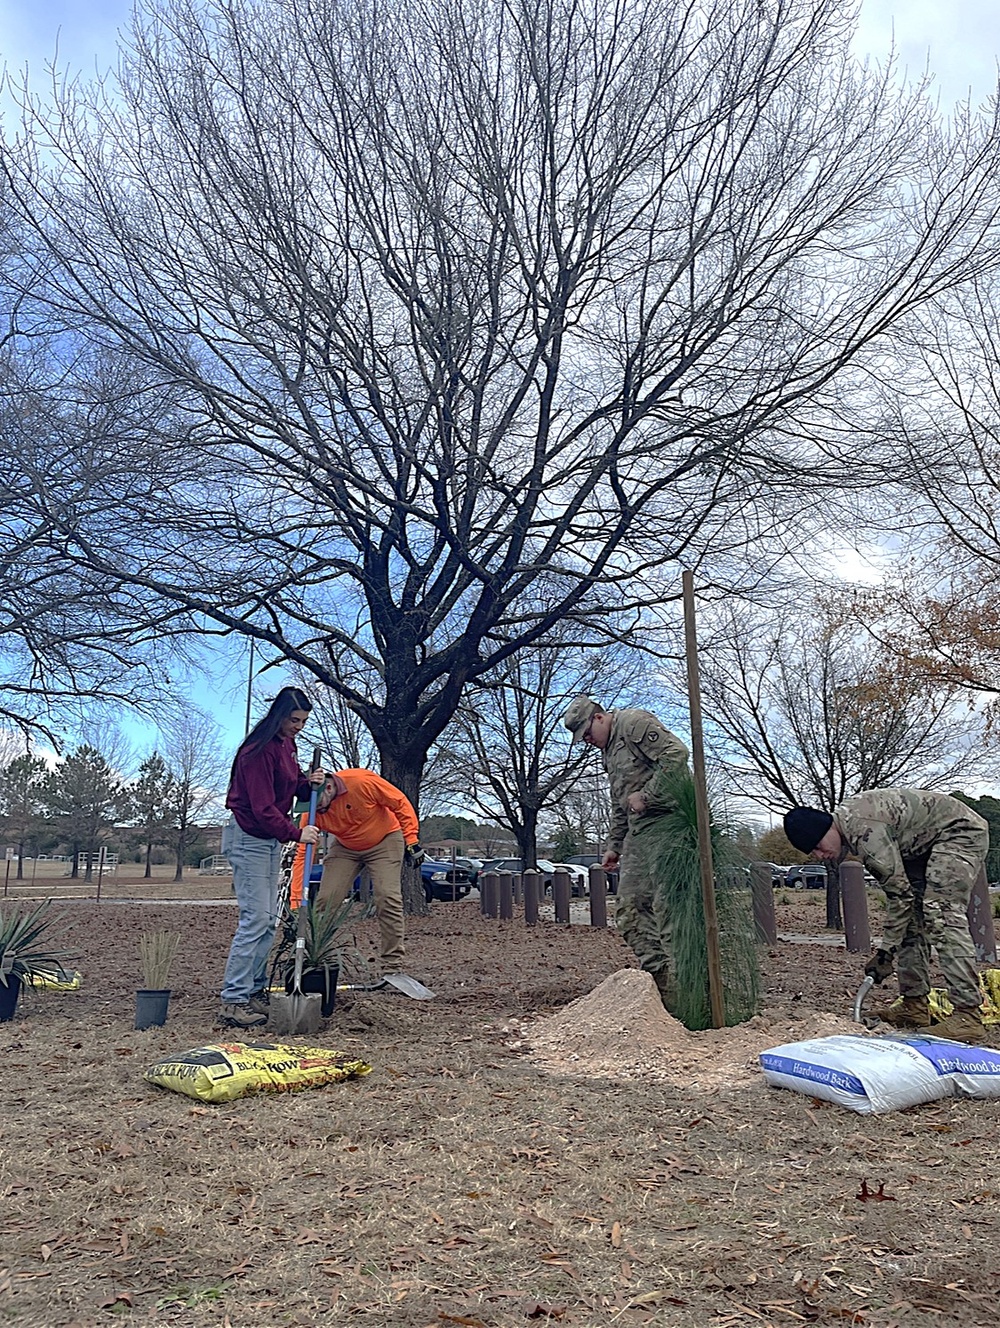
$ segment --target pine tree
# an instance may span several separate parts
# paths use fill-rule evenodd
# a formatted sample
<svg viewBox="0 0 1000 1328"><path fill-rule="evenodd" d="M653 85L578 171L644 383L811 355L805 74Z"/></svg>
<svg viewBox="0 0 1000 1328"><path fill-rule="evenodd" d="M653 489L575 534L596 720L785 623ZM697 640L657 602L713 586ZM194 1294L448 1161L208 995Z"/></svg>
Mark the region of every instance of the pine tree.
<svg viewBox="0 0 1000 1328"><path fill-rule="evenodd" d="M126 802L127 796L122 784L102 754L96 748L83 744L49 775L45 782L43 799L48 813L56 822L61 833L72 849L73 858L72 877L78 878L80 852L86 857L85 880L91 880L93 861L103 835L113 827L116 814Z"/></svg>
<svg viewBox="0 0 1000 1328"><path fill-rule="evenodd" d="M26 754L12 760L0 774L0 812L7 838L18 847L16 879L23 879L23 863L25 844L30 841L41 827L42 817L42 794L48 769L45 760Z"/></svg>
<svg viewBox="0 0 1000 1328"><path fill-rule="evenodd" d="M137 779L128 790L131 806L131 818L140 829L145 852L144 878L151 878L151 858L153 847L166 841L172 826L176 782L160 754L154 751L140 766Z"/></svg>

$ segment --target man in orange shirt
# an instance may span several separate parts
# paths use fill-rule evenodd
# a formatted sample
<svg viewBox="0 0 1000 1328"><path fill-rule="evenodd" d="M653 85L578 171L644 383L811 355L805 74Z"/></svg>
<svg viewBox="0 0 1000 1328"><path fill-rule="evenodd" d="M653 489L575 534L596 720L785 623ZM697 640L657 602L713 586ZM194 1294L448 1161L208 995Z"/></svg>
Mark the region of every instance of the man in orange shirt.
<svg viewBox="0 0 1000 1328"><path fill-rule="evenodd" d="M316 903L338 906L347 898L360 868L367 867L371 875L375 907L381 933L381 960L383 973L401 973L404 956L404 920L400 870L404 858L418 866L425 856L419 844L419 826L414 807L400 790L368 769L344 769L327 776L326 785L320 795L315 823L318 829L334 836L328 848Z"/></svg>

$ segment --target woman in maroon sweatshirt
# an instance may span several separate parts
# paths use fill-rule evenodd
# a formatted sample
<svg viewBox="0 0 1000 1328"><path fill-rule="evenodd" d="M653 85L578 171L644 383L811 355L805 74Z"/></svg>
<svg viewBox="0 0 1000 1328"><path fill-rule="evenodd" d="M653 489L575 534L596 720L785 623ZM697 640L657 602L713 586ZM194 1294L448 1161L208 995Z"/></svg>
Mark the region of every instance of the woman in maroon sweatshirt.
<svg viewBox="0 0 1000 1328"><path fill-rule="evenodd" d="M238 749L232 768L226 806L233 814L223 833L222 850L232 863L239 913L237 929L227 960L221 996L220 1024L247 1029L267 1023L266 965L277 924L277 890L283 845L290 841L317 843L318 832L314 826L300 827L288 816L295 797L309 797L313 783L320 786L326 778L322 769L307 776L298 765L294 739L307 722L312 703L301 689L291 687L280 690L263 719L252 729Z"/></svg>

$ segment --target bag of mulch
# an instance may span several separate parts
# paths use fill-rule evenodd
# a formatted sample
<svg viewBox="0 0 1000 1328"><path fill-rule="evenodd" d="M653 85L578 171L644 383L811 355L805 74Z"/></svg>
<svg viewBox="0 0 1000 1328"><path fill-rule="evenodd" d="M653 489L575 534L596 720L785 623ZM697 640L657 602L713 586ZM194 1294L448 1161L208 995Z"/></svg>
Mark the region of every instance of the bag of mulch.
<svg viewBox="0 0 1000 1328"><path fill-rule="evenodd" d="M918 1050L901 1041L844 1035L812 1039L779 1046L761 1053L759 1059L766 1081L773 1086L789 1088L864 1113L877 1113L897 1110L949 1096L952 1088Z"/></svg>
<svg viewBox="0 0 1000 1328"><path fill-rule="evenodd" d="M1000 1053L923 1035L880 1038L836 1036L785 1044L761 1053L759 1059L768 1084L788 1088L867 1114L898 1110L950 1096L981 1098L1000 1096Z"/></svg>
<svg viewBox="0 0 1000 1328"><path fill-rule="evenodd" d="M983 998L980 1008L980 1012L984 1025L993 1025L1000 1024L1000 969L990 969L980 972L979 977ZM932 1020L940 1021L951 1015L955 1011L945 989L931 988L928 999ZM898 997L889 1008L898 1008L902 1003L902 997Z"/></svg>
<svg viewBox="0 0 1000 1328"><path fill-rule="evenodd" d="M296 1091L365 1076L372 1070L371 1065L353 1056L323 1048L273 1043L220 1043L192 1049L150 1066L144 1073L144 1079L152 1084L173 1090L202 1101L218 1103L257 1093L275 1093Z"/></svg>
<svg viewBox="0 0 1000 1328"><path fill-rule="evenodd" d="M31 985L34 990L71 991L76 991L80 989L82 980L81 972L58 969L47 975L36 975L32 978Z"/></svg>
<svg viewBox="0 0 1000 1328"><path fill-rule="evenodd" d="M1000 1099L1000 1051L920 1034L908 1034L898 1040L919 1051L935 1068L936 1073L949 1083L952 1096L973 1099Z"/></svg>

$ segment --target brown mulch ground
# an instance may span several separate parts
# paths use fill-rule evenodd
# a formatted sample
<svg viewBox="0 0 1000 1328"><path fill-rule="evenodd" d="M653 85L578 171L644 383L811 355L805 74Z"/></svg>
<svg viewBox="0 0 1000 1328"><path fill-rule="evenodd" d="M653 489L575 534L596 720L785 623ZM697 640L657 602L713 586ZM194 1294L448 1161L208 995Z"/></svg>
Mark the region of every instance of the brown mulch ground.
<svg viewBox="0 0 1000 1328"><path fill-rule="evenodd" d="M833 946L782 944L765 956L766 998L761 1016L738 1029L655 1040L641 992L627 974L610 985L622 997L607 1015L586 1000L568 1016L580 1024L576 1047L563 1009L633 963L614 931L487 922L473 902L439 906L409 924L410 970L438 992L433 1003L384 992L344 997L316 1042L365 1055L375 1070L363 1080L289 1096L208 1106L144 1084L141 1069L159 1056L211 1041L219 981L235 918L231 907L66 904L64 933L85 981L79 993L27 995L15 1022L1 1026L3 1139L0 1145L0 1324L87 1328L103 1325L251 1328L360 1323L417 1328L532 1324L713 1326L813 1323L910 1327L998 1324L996 1270L1000 1209L1000 1102L948 1102L868 1118L763 1084L755 1053L782 1040L846 1028L863 960ZM166 1027L142 1033L132 1028L141 929L178 926L184 935ZM819 895L778 904L781 931L813 933L823 928ZM861 1201L862 1180L887 1200ZM371 923L359 927L361 949L371 949Z"/></svg>

